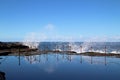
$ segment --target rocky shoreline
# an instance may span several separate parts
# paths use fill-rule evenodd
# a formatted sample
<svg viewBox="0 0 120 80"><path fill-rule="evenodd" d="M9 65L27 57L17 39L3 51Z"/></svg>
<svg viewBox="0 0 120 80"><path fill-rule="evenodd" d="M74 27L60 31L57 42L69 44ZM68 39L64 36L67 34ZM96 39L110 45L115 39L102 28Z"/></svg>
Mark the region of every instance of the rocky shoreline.
<svg viewBox="0 0 120 80"><path fill-rule="evenodd" d="M31 49L27 46L24 45L20 42L0 42L0 55L7 55L11 53L22 52L34 51L38 49Z"/></svg>
<svg viewBox="0 0 120 80"><path fill-rule="evenodd" d="M10 49L14 49L12 48L16 49L21 48L22 49L26 49L30 47L26 46L19 42L0 42L0 50Z"/></svg>
<svg viewBox="0 0 120 80"><path fill-rule="evenodd" d="M106 53L108 54L104 53L99 53L93 52L79 53L79 54L73 51L40 51L37 49L32 49L27 46L24 45L20 42L0 42L0 55L6 55L16 53L25 52L26 54L26 51L28 55L30 51L31 53L33 51L37 53L35 54L39 54L40 52L40 54L45 53L50 53L48 52L57 53L62 53L60 54L65 53L69 55L79 55L92 56L111 56L120 57L120 54L115 54L109 53L111 54Z"/></svg>

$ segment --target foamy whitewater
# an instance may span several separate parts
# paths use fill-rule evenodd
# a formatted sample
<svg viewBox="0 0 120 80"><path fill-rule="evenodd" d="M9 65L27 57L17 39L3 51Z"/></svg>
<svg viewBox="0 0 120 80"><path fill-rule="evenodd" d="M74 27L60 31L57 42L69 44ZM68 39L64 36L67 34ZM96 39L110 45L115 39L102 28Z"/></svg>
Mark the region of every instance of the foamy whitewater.
<svg viewBox="0 0 120 80"><path fill-rule="evenodd" d="M120 42L28 42L23 44L26 45L30 47L31 48L37 48L42 51L43 50L47 50L52 51L56 50L61 51L74 51L78 53L92 52L105 53L113 53L117 54L120 53Z"/></svg>

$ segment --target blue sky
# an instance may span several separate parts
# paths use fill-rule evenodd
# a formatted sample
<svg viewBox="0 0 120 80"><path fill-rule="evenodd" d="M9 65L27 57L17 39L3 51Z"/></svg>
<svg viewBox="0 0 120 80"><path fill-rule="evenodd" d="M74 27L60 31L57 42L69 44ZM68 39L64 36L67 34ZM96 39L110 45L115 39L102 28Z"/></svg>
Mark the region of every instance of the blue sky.
<svg viewBox="0 0 120 80"><path fill-rule="evenodd" d="M25 39L25 38L34 34L34 38L39 37L43 37L44 38L43 40L63 40L64 38L67 40L72 39L70 38L77 40L83 40L86 38L98 37L101 38L103 37L112 38L111 40L118 39L119 42L120 38L120 32L119 34L120 26L120 0L0 0L0 40L3 41L20 41Z"/></svg>

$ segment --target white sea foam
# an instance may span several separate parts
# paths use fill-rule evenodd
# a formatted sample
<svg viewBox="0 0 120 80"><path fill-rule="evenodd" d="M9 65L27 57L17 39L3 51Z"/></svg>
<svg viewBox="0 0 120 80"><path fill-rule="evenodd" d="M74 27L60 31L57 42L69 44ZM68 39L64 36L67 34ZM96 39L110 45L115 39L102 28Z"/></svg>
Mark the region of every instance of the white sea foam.
<svg viewBox="0 0 120 80"><path fill-rule="evenodd" d="M46 36L42 34L34 33L30 33L26 35L24 40L23 41L23 45L29 46L29 48L38 48L38 47L40 43L41 42L45 40L46 38Z"/></svg>

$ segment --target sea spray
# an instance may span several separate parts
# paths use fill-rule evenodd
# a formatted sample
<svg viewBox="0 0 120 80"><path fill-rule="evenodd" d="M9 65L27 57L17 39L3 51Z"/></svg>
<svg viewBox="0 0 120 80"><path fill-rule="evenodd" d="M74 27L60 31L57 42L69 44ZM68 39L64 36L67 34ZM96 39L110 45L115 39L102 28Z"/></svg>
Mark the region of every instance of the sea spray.
<svg viewBox="0 0 120 80"><path fill-rule="evenodd" d="M34 49L38 48L39 42L36 42L24 41L23 44L24 45L28 46L29 48Z"/></svg>
<svg viewBox="0 0 120 80"><path fill-rule="evenodd" d="M66 41L60 42L53 42L49 47L47 43L46 45L48 48L49 49L55 51L53 50L65 51L69 51L67 50L73 51L77 53L91 52L106 53L104 52L109 53L120 53L120 46L117 42L115 45L117 46L112 46L115 44L113 43L107 44L107 40L109 39L105 38L101 38L97 37L96 39L96 37L88 39L83 42L76 42L71 39L70 40L69 42L64 42ZM34 48L43 47L39 45L42 43L40 42L44 42L47 38L47 37L46 35L42 35L37 33L32 33L28 34L25 38L23 42L23 44L30 47L30 48Z"/></svg>
<svg viewBox="0 0 120 80"><path fill-rule="evenodd" d="M75 42L69 42L69 44L67 44L71 47L71 51L73 51L79 53L80 51L80 46Z"/></svg>
<svg viewBox="0 0 120 80"><path fill-rule="evenodd" d="M82 45L81 45L83 49L83 52L95 52L104 53L105 51L104 47L106 46L107 38L105 37L102 38L98 37L94 37L90 38L84 41Z"/></svg>
<svg viewBox="0 0 120 80"><path fill-rule="evenodd" d="M105 47L107 39L106 38L102 38L102 39L98 37L96 37L88 39L83 42L80 43L82 44L78 44L75 42L71 42L73 41L69 42L68 46L71 46L71 51L73 51L77 53L91 52L97 52L104 53L105 51L104 47ZM107 48L109 47L108 45Z"/></svg>
<svg viewBox="0 0 120 80"><path fill-rule="evenodd" d="M38 48L38 47L40 43L41 42L45 40L46 38L46 36L42 34L34 33L30 33L26 35L25 38L22 43L24 44L22 45L25 45L29 47L30 48L35 49L33 48Z"/></svg>
<svg viewBox="0 0 120 80"><path fill-rule="evenodd" d="M54 32L55 26L54 25L49 23L49 24L46 25L39 29L37 29L38 31L31 32L26 35L24 40L23 41L23 45L29 46L31 48L38 48L40 43L41 42L45 42L43 41L48 40L46 39L50 37L48 36L53 36L54 35L55 37L55 30Z"/></svg>

